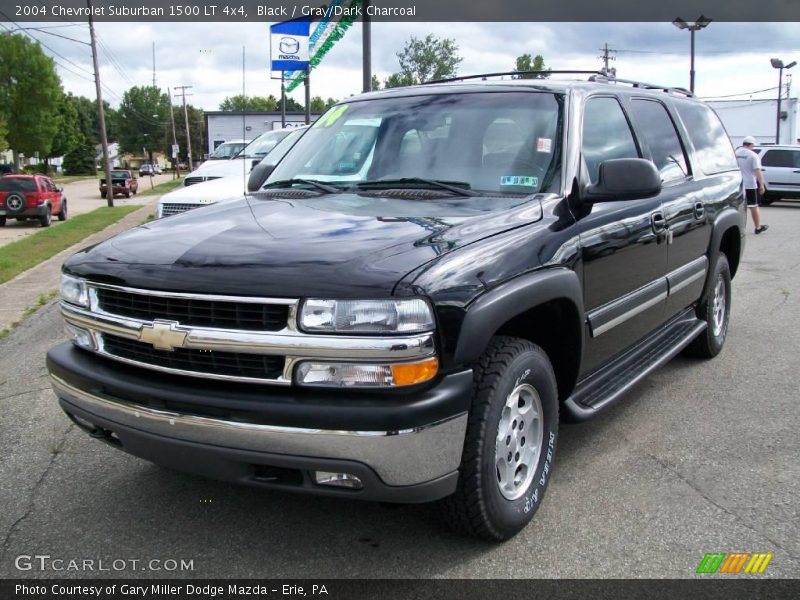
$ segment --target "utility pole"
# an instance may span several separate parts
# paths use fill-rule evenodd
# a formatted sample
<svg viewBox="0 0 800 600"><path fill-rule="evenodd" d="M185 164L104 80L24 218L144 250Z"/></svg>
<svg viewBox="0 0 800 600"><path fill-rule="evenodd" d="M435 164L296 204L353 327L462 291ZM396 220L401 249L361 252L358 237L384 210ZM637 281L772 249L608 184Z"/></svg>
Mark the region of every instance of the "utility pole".
<svg viewBox="0 0 800 600"><path fill-rule="evenodd" d="M308 70L306 71L304 83L305 85L305 124L309 125L311 121L311 103L310 80L310 64Z"/></svg>
<svg viewBox="0 0 800 600"><path fill-rule="evenodd" d="M189 127L188 112L186 101L186 90L191 88L194 86L175 86L176 89L180 89L183 100L185 122L187 141L189 170L193 171L191 139Z"/></svg>
<svg viewBox="0 0 800 600"><path fill-rule="evenodd" d="M152 44L152 53L153 75L153 86L155 89L156 85L156 68L155 47L155 41L153 41Z"/></svg>
<svg viewBox="0 0 800 600"><path fill-rule="evenodd" d="M604 65L602 71L606 76L613 77L616 75L616 69L609 67L609 62L617 59L614 55L617 51L613 49L609 48L608 43L605 43L603 48L599 49L603 54L599 58L603 61Z"/></svg>
<svg viewBox="0 0 800 600"><path fill-rule="evenodd" d="M178 163L179 164L177 153L177 143L175 123L174 116L174 109L171 96L171 92L170 88L167 88L170 107L170 118L172 129L173 148L175 148L175 152L172 158L173 163L174 171L178 179L180 178Z"/></svg>
<svg viewBox="0 0 800 600"><path fill-rule="evenodd" d="M107 189L106 193L107 203L109 207L114 207L113 185L111 175L111 167L109 157L107 134L104 111L97 54L95 34L92 15L92 0L87 0L89 29L95 82L98 117L103 157L104 170Z"/></svg>
<svg viewBox="0 0 800 600"><path fill-rule="evenodd" d="M362 22L362 63L363 85L363 92L367 92L371 91L372 80L371 57L371 20L368 14L370 0L362 0L363 15Z"/></svg>

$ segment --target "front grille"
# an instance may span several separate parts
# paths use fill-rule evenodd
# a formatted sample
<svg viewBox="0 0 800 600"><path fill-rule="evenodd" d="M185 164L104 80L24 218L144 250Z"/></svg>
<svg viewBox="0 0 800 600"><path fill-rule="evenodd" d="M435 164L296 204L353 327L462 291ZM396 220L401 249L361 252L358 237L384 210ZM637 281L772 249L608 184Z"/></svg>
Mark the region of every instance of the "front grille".
<svg viewBox="0 0 800 600"><path fill-rule="evenodd" d="M280 304L269 304L187 298L164 297L103 288L96 289L99 306L103 311L111 314L148 321L157 319L174 320L185 326L205 327L253 331L280 331L287 326L289 306Z"/></svg>
<svg viewBox="0 0 800 600"><path fill-rule="evenodd" d="M175 203L164 203L162 206L161 216L166 217L185 212L202 206L201 204Z"/></svg>
<svg viewBox="0 0 800 600"><path fill-rule="evenodd" d="M184 181L184 186L188 186L214 180L221 178L213 176L211 177L195 176L193 177L187 177Z"/></svg>
<svg viewBox="0 0 800 600"><path fill-rule="evenodd" d="M218 375L272 380L277 379L282 375L285 357L254 354L212 351L178 348L173 351L158 350L149 344L108 334L103 334L103 350L113 356L155 366L209 375Z"/></svg>

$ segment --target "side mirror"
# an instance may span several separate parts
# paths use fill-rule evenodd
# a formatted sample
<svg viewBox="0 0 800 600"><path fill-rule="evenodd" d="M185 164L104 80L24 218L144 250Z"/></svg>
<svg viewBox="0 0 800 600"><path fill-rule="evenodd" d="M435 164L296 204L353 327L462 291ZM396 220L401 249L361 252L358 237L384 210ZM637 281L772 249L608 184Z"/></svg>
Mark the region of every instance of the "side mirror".
<svg viewBox="0 0 800 600"><path fill-rule="evenodd" d="M59 192L63 192L64 190L64 188L63 187L59 185L60 186L56 186L57 191Z"/></svg>
<svg viewBox="0 0 800 600"><path fill-rule="evenodd" d="M642 199L657 195L661 191L662 185L659 173L651 161L638 158L624 158L620 159L610 159L602 162L599 167L599 176L597 182L588 186L584 190L583 199L588 202L595 202Z"/></svg>
<svg viewBox="0 0 800 600"><path fill-rule="evenodd" d="M267 179L274 170L276 165L267 163L263 160L253 167L248 180L247 188L249 192L255 192L261 189Z"/></svg>

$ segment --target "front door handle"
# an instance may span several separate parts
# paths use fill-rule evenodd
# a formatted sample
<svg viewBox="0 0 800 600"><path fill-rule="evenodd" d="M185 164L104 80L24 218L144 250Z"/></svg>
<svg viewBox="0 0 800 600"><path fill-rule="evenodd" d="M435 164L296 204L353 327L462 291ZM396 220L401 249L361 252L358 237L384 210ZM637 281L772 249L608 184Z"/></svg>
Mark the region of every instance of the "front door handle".
<svg viewBox="0 0 800 600"><path fill-rule="evenodd" d="M696 202L694 206L694 215L696 219L702 219L704 216L705 211L704 204L701 202Z"/></svg>
<svg viewBox="0 0 800 600"><path fill-rule="evenodd" d="M662 212L656 212L651 214L651 225L654 233L659 234L663 232L666 228L666 221Z"/></svg>

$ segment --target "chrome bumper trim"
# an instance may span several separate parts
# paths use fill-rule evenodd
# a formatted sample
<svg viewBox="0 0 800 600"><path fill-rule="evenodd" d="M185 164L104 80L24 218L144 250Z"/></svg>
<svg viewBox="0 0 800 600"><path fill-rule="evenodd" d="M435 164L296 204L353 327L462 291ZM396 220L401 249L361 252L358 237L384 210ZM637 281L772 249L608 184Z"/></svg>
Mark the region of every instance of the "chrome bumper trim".
<svg viewBox="0 0 800 600"><path fill-rule="evenodd" d="M209 445L255 451L310 457L359 461L370 466L387 485L402 486L423 483L456 471L460 463L468 415L464 413L419 428L393 431L349 431L296 428L237 422L187 414L163 411L124 402L109 396L101 396L78 389L57 376L51 374L51 383L56 394L67 403L106 420L153 434Z"/></svg>

